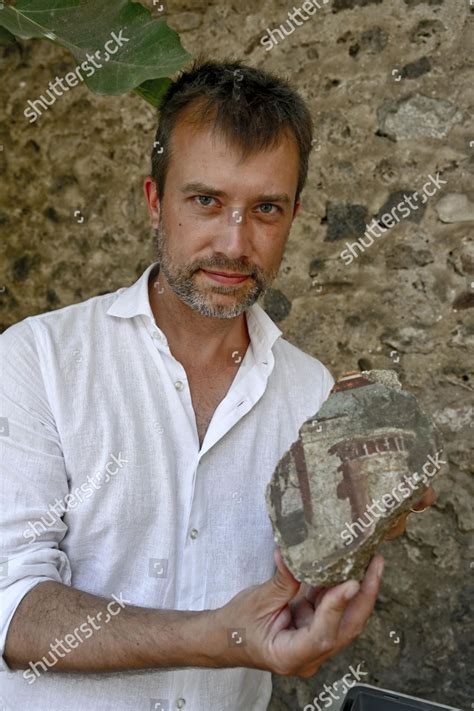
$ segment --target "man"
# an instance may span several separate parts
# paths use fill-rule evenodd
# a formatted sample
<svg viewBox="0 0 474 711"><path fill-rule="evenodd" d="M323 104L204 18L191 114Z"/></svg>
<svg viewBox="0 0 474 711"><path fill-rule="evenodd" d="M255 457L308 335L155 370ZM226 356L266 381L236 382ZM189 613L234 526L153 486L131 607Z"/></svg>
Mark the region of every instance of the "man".
<svg viewBox="0 0 474 711"><path fill-rule="evenodd" d="M304 102L282 81L239 63L198 63L170 86L161 107L150 176L145 182L145 194L157 241L157 258L132 287L25 320L9 328L2 337L2 492L5 539L1 638L5 673L2 688L6 702L25 709L169 709L255 711L266 709L271 695L271 673L308 677L361 632L376 600L383 558L375 556L361 585L353 580L326 591L305 589L289 573L275 547L263 491L278 461L297 436L300 425L320 407L334 383L328 369L281 338L281 332L255 301L275 279L305 181L311 144L311 119Z"/></svg>

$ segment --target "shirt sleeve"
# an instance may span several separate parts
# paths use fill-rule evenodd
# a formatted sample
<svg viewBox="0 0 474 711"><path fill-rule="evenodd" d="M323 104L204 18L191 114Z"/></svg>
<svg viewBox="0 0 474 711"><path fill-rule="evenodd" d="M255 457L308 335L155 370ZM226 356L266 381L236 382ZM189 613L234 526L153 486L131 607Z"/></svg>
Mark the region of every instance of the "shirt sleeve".
<svg viewBox="0 0 474 711"><path fill-rule="evenodd" d="M3 657L8 628L16 609L24 596L38 583L50 580L71 585L71 570L68 555L58 547L68 530L62 519L64 497L68 492L68 481L58 433L48 399L40 360L30 319L26 319L6 330L0 337L0 655L0 670L10 671Z"/></svg>
<svg viewBox="0 0 474 711"><path fill-rule="evenodd" d="M335 380L328 368L325 366L323 366L323 402L329 397L330 393L335 382Z"/></svg>

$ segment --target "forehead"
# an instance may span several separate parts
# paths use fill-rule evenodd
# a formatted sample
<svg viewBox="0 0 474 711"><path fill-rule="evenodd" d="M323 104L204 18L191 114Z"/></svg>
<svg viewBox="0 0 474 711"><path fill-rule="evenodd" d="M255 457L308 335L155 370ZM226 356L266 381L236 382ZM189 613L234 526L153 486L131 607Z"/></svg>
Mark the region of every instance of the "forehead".
<svg viewBox="0 0 474 711"><path fill-rule="evenodd" d="M253 153L242 159L242 150L238 144L230 142L210 124L199 128L182 119L177 122L172 135L172 150L167 179L181 183L191 180L204 179L213 185L224 181L229 188L239 185L242 193L242 188L247 187L249 192L253 189L258 190L264 185L267 189L271 187L276 190L285 189L290 193L296 191L299 168L299 154L296 140L287 132L282 132L275 145Z"/></svg>

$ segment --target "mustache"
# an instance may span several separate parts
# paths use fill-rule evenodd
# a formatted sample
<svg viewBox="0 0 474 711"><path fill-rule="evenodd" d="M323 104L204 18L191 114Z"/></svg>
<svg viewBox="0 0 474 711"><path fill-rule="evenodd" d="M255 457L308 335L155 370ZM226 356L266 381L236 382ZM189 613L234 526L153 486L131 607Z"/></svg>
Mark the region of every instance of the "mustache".
<svg viewBox="0 0 474 711"><path fill-rule="evenodd" d="M249 270L249 266L242 266L241 264L233 262L212 261L207 263L200 263L192 268L192 273L196 272L200 269L205 269L211 271L220 271L220 270L228 272L243 274L254 277L258 274L258 270L256 268Z"/></svg>
<svg viewBox="0 0 474 711"><path fill-rule="evenodd" d="M264 275L264 270L243 260L226 260L214 255L214 257L206 261L198 261L193 264L184 267L183 272L185 269L189 277L201 269L206 269L210 271L224 271L242 274L255 278L262 278ZM163 261L163 250L165 247L164 230L160 219L160 226L154 229L155 239L155 244L157 247L158 255Z"/></svg>

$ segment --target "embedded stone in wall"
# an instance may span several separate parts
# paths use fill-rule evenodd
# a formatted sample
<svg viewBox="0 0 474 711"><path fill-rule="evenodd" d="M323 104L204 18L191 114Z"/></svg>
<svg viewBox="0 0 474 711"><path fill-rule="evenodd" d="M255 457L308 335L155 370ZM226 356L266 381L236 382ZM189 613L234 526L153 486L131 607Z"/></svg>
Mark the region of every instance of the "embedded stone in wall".
<svg viewBox="0 0 474 711"><path fill-rule="evenodd" d="M425 56L420 58L413 62L408 63L402 67L400 74L402 78L406 78L411 79L417 78L427 73L431 70L431 64L429 58Z"/></svg>
<svg viewBox="0 0 474 711"><path fill-rule="evenodd" d="M342 239L351 238L355 239L364 235L368 218L368 210L364 205L354 204L342 204L329 202L327 206L326 216L327 222L327 233L325 237L325 241L334 241Z"/></svg>
<svg viewBox="0 0 474 711"><path fill-rule="evenodd" d="M435 209L441 222L446 223L454 223L459 222L474 221L474 203L471 202L466 195L458 193L448 193L441 198L436 204Z"/></svg>
<svg viewBox="0 0 474 711"><path fill-rule="evenodd" d="M273 320L278 322L286 318L290 313L292 305L286 296L280 290L272 288L268 288L265 293L264 300L264 304L265 310L272 319Z"/></svg>
<svg viewBox="0 0 474 711"><path fill-rule="evenodd" d="M453 103L445 100L435 99L419 94L415 94L396 101L389 99L385 100L377 111L381 134L396 140L413 139L428 137L439 139L445 137L454 125L462 121L463 115Z"/></svg>
<svg viewBox="0 0 474 711"><path fill-rule="evenodd" d="M425 204L416 205L416 191L408 189L402 190L398 190L391 193L380 209L377 215L376 219L380 224L382 216L391 212L394 208L397 215L397 220L401 222L408 221L419 223L423 218L426 208ZM402 215L399 208L397 212L397 206L402 201L405 205L409 204L411 208L408 215ZM415 207L411 207L410 199L411 197Z"/></svg>
<svg viewBox="0 0 474 711"><path fill-rule="evenodd" d="M266 491L266 501L276 541L286 564L297 579L316 586L332 586L350 578L361 579L371 558L387 532L401 515L418 502L437 474L447 467L443 459L441 435L428 416L424 413L413 395L403 390L395 372L388 370L373 370L345 375L335 384L329 397L317 413L302 425L297 439L279 462Z"/></svg>

